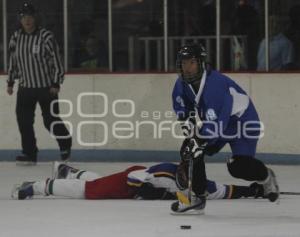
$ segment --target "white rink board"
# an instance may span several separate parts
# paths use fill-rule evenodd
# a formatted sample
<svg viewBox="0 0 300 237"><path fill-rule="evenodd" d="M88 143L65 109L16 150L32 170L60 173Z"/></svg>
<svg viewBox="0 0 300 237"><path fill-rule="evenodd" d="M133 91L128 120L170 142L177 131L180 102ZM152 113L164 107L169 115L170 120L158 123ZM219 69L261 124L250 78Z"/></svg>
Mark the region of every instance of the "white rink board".
<svg viewBox="0 0 300 237"><path fill-rule="evenodd" d="M300 196L282 196L281 200L279 205L263 200L248 199L240 200L216 200L207 202L206 214L202 216L174 216L169 214L169 208L171 201L104 200L74 200L54 198L41 198L30 200L11 200L9 196L12 185L21 181L42 179L51 176L51 164L46 162L35 167L17 167L11 162L0 162L0 208L1 212L0 219L1 226L0 231L0 236L7 237L42 237L65 236L76 237L89 236L122 237L178 237L188 236L195 237L226 237L288 237L300 237ZM272 166L278 177L279 184L282 191L300 191L300 186L299 182L300 176L297 166ZM103 175L122 170L133 164L130 163L78 163L73 165L77 167L96 171ZM241 183L243 182L232 179L227 172L225 164L207 164L208 177L227 183ZM179 225L192 225L191 230L181 230Z"/></svg>
<svg viewBox="0 0 300 237"><path fill-rule="evenodd" d="M68 101L60 105L62 114L69 112L68 103L73 103L73 114L63 119L73 125L73 149L85 149L140 150L162 150L172 151L177 150L181 143L180 139L174 139L168 131L164 132L160 138L154 139L153 126L148 126L138 129L135 123L147 120L151 121L158 127L161 121L175 121L174 117L167 119L165 113L172 110L171 96L173 85L176 79L176 74L80 74L76 75L66 75L65 83L62 87L60 98ZM259 143L257 152L264 153L300 154L300 146L299 142L300 126L298 126L300 114L300 94L298 90L300 83L299 74L286 74L282 73L274 74L239 74L228 74L241 85L249 94L254 101L261 118L265 126L265 136ZM20 138L17 127L15 115L15 95L10 97L4 92L6 76L1 75L0 86L4 90L0 95L0 134L7 134L6 138L0 140L0 150L9 149L20 149ZM43 126L39 107L36 113L36 121L35 126L39 149L57 149L57 145ZM138 130L140 135L138 139L117 139L112 132L112 125L121 120L133 123L133 133L136 137ZM104 117L85 118L79 114L104 113L103 99L101 95L92 97L85 96L81 97L82 93L101 93L107 95L107 112ZM113 113L113 104L117 103L116 109L117 113L129 113L131 106L127 101L132 101L134 105L134 114L128 118L116 118ZM103 135L104 128L96 122L102 122L106 124L108 129L106 143ZM84 124L79 135L78 128L85 121L95 123L94 125ZM103 142L105 145L85 146L82 142L91 144ZM78 111L79 98L82 98L80 110ZM144 119L146 111L149 117ZM118 103L121 99L124 102Z"/></svg>

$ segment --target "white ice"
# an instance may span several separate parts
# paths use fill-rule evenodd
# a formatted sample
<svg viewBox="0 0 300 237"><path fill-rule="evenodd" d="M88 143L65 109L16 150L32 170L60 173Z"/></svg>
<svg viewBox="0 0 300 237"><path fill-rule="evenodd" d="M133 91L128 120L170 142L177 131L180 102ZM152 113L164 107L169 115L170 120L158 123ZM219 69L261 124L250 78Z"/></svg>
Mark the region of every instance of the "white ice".
<svg viewBox="0 0 300 237"><path fill-rule="evenodd" d="M23 181L41 180L51 175L51 163L42 163L34 167L17 167L14 163L0 162L0 237L78 237L127 237L169 237L198 236L243 237L266 236L275 237L300 236L300 196L281 196L280 204L272 203L266 200L251 199L237 200L218 200L208 201L204 216L176 216L170 215L170 207L171 201L103 200L76 200L48 197L41 197L30 200L11 200L10 193L12 186ZM299 166L272 166L278 177L281 191L300 191L300 177ZM122 170L133 163L70 163L79 168L86 169L98 172L103 175ZM227 172L225 164L207 164L208 177L217 181L224 183L249 184L232 178ZM191 225L191 230L184 230L180 229L180 225ZM150 165L150 162L143 165Z"/></svg>

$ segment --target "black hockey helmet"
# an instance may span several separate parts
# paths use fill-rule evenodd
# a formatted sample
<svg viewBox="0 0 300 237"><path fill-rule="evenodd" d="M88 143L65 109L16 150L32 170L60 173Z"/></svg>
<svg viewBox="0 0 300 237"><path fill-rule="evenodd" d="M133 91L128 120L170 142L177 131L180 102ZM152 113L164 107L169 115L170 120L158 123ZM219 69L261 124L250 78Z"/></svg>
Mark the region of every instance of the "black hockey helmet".
<svg viewBox="0 0 300 237"><path fill-rule="evenodd" d="M24 2L19 10L18 14L19 14L20 17L24 17L22 16L27 15L33 16L36 15L37 12L35 8L32 3L26 2Z"/></svg>
<svg viewBox="0 0 300 237"><path fill-rule="evenodd" d="M178 72L182 77L182 79L188 83L191 83L195 81L200 80L203 72L205 68L205 60L207 55L204 47L200 44L196 44L192 43L194 44L189 44L182 46L179 50L177 54L176 67ZM197 60L199 68L198 72L196 74L192 75L184 75L182 69L182 60L187 59L193 59L193 58Z"/></svg>

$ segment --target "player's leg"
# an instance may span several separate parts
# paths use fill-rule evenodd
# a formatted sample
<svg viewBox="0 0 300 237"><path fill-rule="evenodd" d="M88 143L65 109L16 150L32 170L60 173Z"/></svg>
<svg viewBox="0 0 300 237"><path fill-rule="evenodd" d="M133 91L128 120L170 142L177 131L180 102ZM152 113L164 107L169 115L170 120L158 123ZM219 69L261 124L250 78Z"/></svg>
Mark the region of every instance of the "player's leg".
<svg viewBox="0 0 300 237"><path fill-rule="evenodd" d="M188 188L188 191L180 192L176 192L178 200L171 205L171 210L176 214L204 214L204 210L206 205L206 178L205 165L203 159L199 161L192 165L192 170L190 170L191 162L188 166L188 171L182 171L185 173L184 176L188 179L190 179L189 175L192 174L192 179L186 182L185 186ZM184 174L179 174L181 175L177 175L176 179L177 185L182 187L183 189L183 183L180 177L177 177ZM191 182L191 187L192 185L191 191L189 187L189 182ZM182 184L179 185L179 181ZM179 168L180 171L180 165Z"/></svg>
<svg viewBox="0 0 300 237"><path fill-rule="evenodd" d="M252 183L251 185L247 186L231 185L223 184L215 183L217 182L211 180L207 180L207 199L211 200L220 199L234 199L245 198L254 197L252 198L264 197L263 186L256 183Z"/></svg>
<svg viewBox="0 0 300 237"><path fill-rule="evenodd" d="M70 158L70 155L72 143L72 138L69 132L63 122L59 116L59 109L58 96L56 95L51 95L48 88L44 88L46 89L39 89L38 97L38 101L40 105L42 112L43 119L44 125L48 131L52 132L55 137L56 135L57 139L57 141L60 149L61 155L62 160L66 160ZM51 124L55 121L55 125L51 128ZM54 103L52 102L56 100L58 100Z"/></svg>
<svg viewBox="0 0 300 237"><path fill-rule="evenodd" d="M18 156L16 159L17 164L26 165L32 165L36 164L37 158L37 152L38 150L36 144L36 140L33 126L34 122L34 115L36 107L37 100L35 92L35 89L29 89L19 88L17 95L16 112L18 125L21 136L22 150L23 156Z"/></svg>
<svg viewBox="0 0 300 237"><path fill-rule="evenodd" d="M53 169L52 167L53 173L52 178L55 179L78 179L87 181L91 181L101 177L100 175L94 172L82 170L75 168L65 164L66 163L60 163L56 161L53 164Z"/></svg>
<svg viewBox="0 0 300 237"><path fill-rule="evenodd" d="M180 151L181 157L181 163L177 169L176 180L179 187L180 185L180 175L183 175L188 180L187 184L188 192L187 198L183 193L177 192L178 201L172 204L171 209L174 213L200 214L204 214L204 210L206 203L206 173L204 159L204 147L193 139L188 142L184 141Z"/></svg>
<svg viewBox="0 0 300 237"><path fill-rule="evenodd" d="M265 196L269 198L269 200L273 202L277 200L279 196L279 189L275 175L273 171L265 166L264 163L254 157L256 152L257 139L238 139L230 143L233 155L229 160L227 164L230 174L234 177L242 179L249 181L256 181L261 184L262 184L264 188Z"/></svg>
<svg viewBox="0 0 300 237"><path fill-rule="evenodd" d="M250 198L264 198L264 191L263 186L256 183L252 183L252 184L248 186L232 185L223 185L225 188L225 194L223 198L224 199L231 199Z"/></svg>
<svg viewBox="0 0 300 237"><path fill-rule="evenodd" d="M20 185L15 185L12 191L12 198L18 199L22 199L31 198L36 195L42 195L44 196L51 195L74 198L99 199L128 199L133 198L136 192L135 188L130 188L127 184L127 176L131 171L141 169L145 169L145 167L139 166L133 166L126 170L125 171L91 181L87 181L76 179L48 179L44 181L29 182L25 182Z"/></svg>
<svg viewBox="0 0 300 237"><path fill-rule="evenodd" d="M56 196L74 198L80 199L85 198L85 181L76 179L72 180L62 179L47 179L47 180L31 182L25 182L20 185L16 185L13 189L12 194L12 198L22 200L27 198L31 198L38 195L43 196L53 195Z"/></svg>
<svg viewBox="0 0 300 237"><path fill-rule="evenodd" d="M204 156L203 154L202 156L194 160L193 169L192 188L193 192L198 196L202 196L205 195L207 183L206 171L205 167Z"/></svg>
<svg viewBox="0 0 300 237"><path fill-rule="evenodd" d="M211 156L219 152L228 142L220 139L221 140L216 141L213 145L207 146L205 149L205 155Z"/></svg>

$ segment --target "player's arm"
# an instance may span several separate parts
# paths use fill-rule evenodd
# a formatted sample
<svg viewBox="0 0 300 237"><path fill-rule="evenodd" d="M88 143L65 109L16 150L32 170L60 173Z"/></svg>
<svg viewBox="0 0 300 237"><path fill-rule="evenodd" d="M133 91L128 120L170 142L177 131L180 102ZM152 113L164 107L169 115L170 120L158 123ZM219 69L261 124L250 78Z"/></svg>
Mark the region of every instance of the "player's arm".
<svg viewBox="0 0 300 237"><path fill-rule="evenodd" d="M209 180L208 179L207 184L208 199L230 199L251 198L256 198L263 197L264 192L263 187L263 186L256 183L253 183L248 186L231 185L223 184L219 184L213 181Z"/></svg>
<svg viewBox="0 0 300 237"><path fill-rule="evenodd" d="M175 185L174 178L177 167L177 165L170 163L161 163L151 166L147 169L135 170L127 174L127 185L135 189L137 199L152 200L156 199L165 200L171 200L175 199L175 193L174 189Z"/></svg>
<svg viewBox="0 0 300 237"><path fill-rule="evenodd" d="M231 186L231 195L224 198L232 199L247 198L265 198L264 195L264 190L263 186L257 183L253 183L248 186L229 185L225 185L227 186Z"/></svg>
<svg viewBox="0 0 300 237"><path fill-rule="evenodd" d="M140 187L137 188L136 198L138 199L149 200L172 200L176 199L175 193L173 193L169 192L166 188L159 188L155 187L150 183L142 183Z"/></svg>
<svg viewBox="0 0 300 237"><path fill-rule="evenodd" d="M10 96L13 92L13 88L15 81L18 77L18 70L16 58L16 32L11 38L9 44L9 61L8 74L7 87L7 91Z"/></svg>
<svg viewBox="0 0 300 237"><path fill-rule="evenodd" d="M61 83L62 85L64 78L64 71L59 51L59 47L57 42L55 39L53 34L51 33L47 35L45 42L45 48L48 54L51 56L53 63L54 76L52 80L52 87L57 88L61 87L60 86Z"/></svg>
<svg viewBox="0 0 300 237"><path fill-rule="evenodd" d="M152 183L146 181L148 174L145 170L137 170L139 171L134 171L128 174L127 181L127 185L133 188L134 188L136 194L135 197L136 199L151 200L159 199L164 200L168 200L173 199L175 198L175 194L173 194L166 189L168 188L160 187L154 187Z"/></svg>

